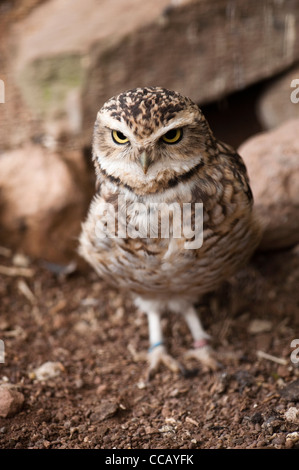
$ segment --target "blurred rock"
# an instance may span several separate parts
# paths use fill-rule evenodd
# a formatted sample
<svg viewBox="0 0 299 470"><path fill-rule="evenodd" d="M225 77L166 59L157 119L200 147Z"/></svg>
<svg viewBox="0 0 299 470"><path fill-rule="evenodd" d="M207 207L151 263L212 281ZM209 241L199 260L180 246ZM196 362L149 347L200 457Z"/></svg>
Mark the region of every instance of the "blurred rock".
<svg viewBox="0 0 299 470"><path fill-rule="evenodd" d="M299 379L296 380L288 384L282 389L280 391L280 395L286 400L290 402L298 402L299 400Z"/></svg>
<svg viewBox="0 0 299 470"><path fill-rule="evenodd" d="M288 449L293 448L293 447L299 440L299 432L297 431L293 431L295 432L288 433L286 436L286 449Z"/></svg>
<svg viewBox="0 0 299 470"><path fill-rule="evenodd" d="M71 5L63 0L49 0L33 10L31 14L13 27L14 44L17 54L12 64L13 74L23 99L31 113L41 122L43 134L51 141L54 149L59 145L59 139L62 134L80 139L80 133L82 129L82 100L81 93L85 82L88 77L89 51L94 42L100 42L108 53L112 43L122 42L123 38L134 31L141 25L151 23L169 3L169 0L149 0L145 3L138 0L131 0L124 2L120 0L112 1L102 0L99 4L98 0L73 0Z"/></svg>
<svg viewBox="0 0 299 470"><path fill-rule="evenodd" d="M290 71L274 81L270 84L261 96L257 104L257 111L259 119L265 129L272 129L293 118L298 118L299 114L299 65Z"/></svg>
<svg viewBox="0 0 299 470"><path fill-rule="evenodd" d="M128 35L115 34L113 40L96 41L90 53L90 61L83 98L83 129L88 136L97 111L106 99L124 90L138 86L158 85L177 90L200 104L219 99L232 92L243 89L250 84L272 76L285 69L299 59L299 36L296 32L296 24L299 18L299 4L289 0L278 2L271 0L262 9L259 3L248 0L237 2L218 0L200 0L202 1L173 2L165 10L161 4L161 12L152 23L140 21L137 28Z"/></svg>
<svg viewBox="0 0 299 470"><path fill-rule="evenodd" d="M284 70L299 59L299 38L295 26L299 19L299 4L291 0L280 2L269 0L262 10L258 3L247 0L236 2L229 0L202 1L184 0L148 0L144 2L137 0L121 1L73 0L71 5L63 0L48 0L32 10L30 14L12 27L10 41L12 82L16 82L23 101L31 114L31 119L54 142L58 141L61 133L67 134L74 145L74 139L80 140L82 128L84 144L88 145L97 111L106 100L116 93L132 87L148 85L159 85L178 90L200 104L210 102Z"/></svg>
<svg viewBox="0 0 299 470"><path fill-rule="evenodd" d="M270 331L272 330L273 326L272 322L267 320L259 319L255 319L251 320L248 326L247 330L250 334L254 335Z"/></svg>
<svg viewBox="0 0 299 470"><path fill-rule="evenodd" d="M299 424L299 409L295 407L290 407L284 414L286 420L290 422L295 424Z"/></svg>
<svg viewBox="0 0 299 470"><path fill-rule="evenodd" d="M249 139L239 148L239 152L243 157L247 167L254 197L256 210L264 229L264 234L259 248L265 250L285 248L299 243L299 119L287 122L277 129L257 135Z"/></svg>
<svg viewBox="0 0 299 470"><path fill-rule="evenodd" d="M84 180L86 171L82 171L78 163L79 159L77 154L74 158L74 163L70 160L63 159L60 155L33 145L28 145L22 148L0 155L0 244L15 248L34 257L60 262L68 261L76 256L77 237L80 231L80 225L88 205L88 191L85 186Z"/></svg>
<svg viewBox="0 0 299 470"><path fill-rule="evenodd" d="M24 398L23 394L14 389L10 384L0 385L0 417L5 418L13 416L21 410L24 402Z"/></svg>
<svg viewBox="0 0 299 470"><path fill-rule="evenodd" d="M33 371L32 377L39 381L45 381L52 378L59 376L65 369L61 362L59 362L47 361Z"/></svg>
<svg viewBox="0 0 299 470"><path fill-rule="evenodd" d="M112 417L119 411L119 407L118 403L109 401L108 400L104 400L101 404L96 406L93 410L90 416L90 419L92 423L101 422Z"/></svg>

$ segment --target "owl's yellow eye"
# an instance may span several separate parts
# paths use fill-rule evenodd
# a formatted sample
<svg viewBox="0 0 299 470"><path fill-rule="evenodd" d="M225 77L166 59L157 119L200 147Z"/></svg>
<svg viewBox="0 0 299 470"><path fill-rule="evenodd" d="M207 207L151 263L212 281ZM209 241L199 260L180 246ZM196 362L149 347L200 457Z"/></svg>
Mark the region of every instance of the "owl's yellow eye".
<svg viewBox="0 0 299 470"><path fill-rule="evenodd" d="M112 137L115 143L120 144L124 144L129 142L129 139L121 132L116 130L112 130Z"/></svg>
<svg viewBox="0 0 299 470"><path fill-rule="evenodd" d="M162 141L168 144L173 144L178 143L181 139L183 135L183 132L181 128L176 128L178 129L172 129L162 136Z"/></svg>

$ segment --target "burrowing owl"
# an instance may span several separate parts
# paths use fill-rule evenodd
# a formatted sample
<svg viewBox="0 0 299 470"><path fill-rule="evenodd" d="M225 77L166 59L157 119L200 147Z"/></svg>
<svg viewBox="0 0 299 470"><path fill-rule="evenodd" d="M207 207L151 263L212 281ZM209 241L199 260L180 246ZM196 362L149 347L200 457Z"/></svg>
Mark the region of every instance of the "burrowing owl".
<svg viewBox="0 0 299 470"><path fill-rule="evenodd" d="M173 370L181 370L180 363L168 354L164 344L160 318L164 311L173 311L183 315L190 329L194 342L189 354L213 368L216 364L207 341L209 337L203 329L193 304L204 294L213 290L246 262L258 244L260 236L259 226L252 212L253 201L245 166L241 158L231 147L216 140L198 106L189 99L176 92L157 87L147 87L130 90L108 100L98 113L94 128L93 155L97 178L97 192L93 200L80 237L80 253L95 269L102 278L117 287L131 293L137 306L148 315L150 348L149 352L150 374L156 371L161 362ZM188 215L190 220L189 233L183 230L188 223ZM182 222L185 209L187 219ZM149 228L149 221L155 221Z"/></svg>

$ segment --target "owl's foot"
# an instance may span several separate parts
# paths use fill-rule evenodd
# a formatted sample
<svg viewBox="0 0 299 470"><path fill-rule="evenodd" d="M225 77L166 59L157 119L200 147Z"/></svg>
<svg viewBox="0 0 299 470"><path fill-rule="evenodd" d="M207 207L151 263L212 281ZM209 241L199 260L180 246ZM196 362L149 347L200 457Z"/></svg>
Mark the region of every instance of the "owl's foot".
<svg viewBox="0 0 299 470"><path fill-rule="evenodd" d="M194 343L194 348L186 352L185 356L187 359L191 358L198 361L209 370L214 371L220 368L221 364L213 357L214 353L213 349L209 345L206 339L199 340Z"/></svg>
<svg viewBox="0 0 299 470"><path fill-rule="evenodd" d="M182 372L183 368L178 361L174 359L171 355L168 354L164 345L160 343L159 345L151 347L149 351L148 357L149 361L148 380L154 377L162 363L164 365L173 372Z"/></svg>

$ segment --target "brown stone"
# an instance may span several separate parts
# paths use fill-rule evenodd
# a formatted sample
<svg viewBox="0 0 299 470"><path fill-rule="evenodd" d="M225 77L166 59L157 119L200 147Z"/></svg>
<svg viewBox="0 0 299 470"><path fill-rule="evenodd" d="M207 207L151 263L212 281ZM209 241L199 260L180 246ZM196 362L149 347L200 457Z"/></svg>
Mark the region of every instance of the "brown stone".
<svg viewBox="0 0 299 470"><path fill-rule="evenodd" d="M80 225L86 211L88 192L84 187L77 168L57 154L40 147L32 145L28 145L22 148L2 154L0 158L0 190L1 194L0 211L0 244L15 248L20 252L24 252L34 257L57 262L68 261L76 256L77 237L80 231Z"/></svg>
<svg viewBox="0 0 299 470"><path fill-rule="evenodd" d="M289 120L277 129L254 136L241 145L239 152L244 159L248 170L255 202L255 208L264 229L264 234L259 248L265 250L291 247L299 242L299 120Z"/></svg>
<svg viewBox="0 0 299 470"><path fill-rule="evenodd" d="M24 402L24 398L23 394L12 388L7 385L0 385L0 417L5 418L13 416L19 412L22 408Z"/></svg>
<svg viewBox="0 0 299 470"><path fill-rule="evenodd" d="M299 400L299 379L296 380L288 384L282 389L280 391L280 395L285 399L288 401L293 402L298 402Z"/></svg>
<svg viewBox="0 0 299 470"><path fill-rule="evenodd" d="M93 423L97 422L101 422L112 417L118 412L119 408L118 404L114 402L104 401L101 404L95 407L90 417L91 422Z"/></svg>

